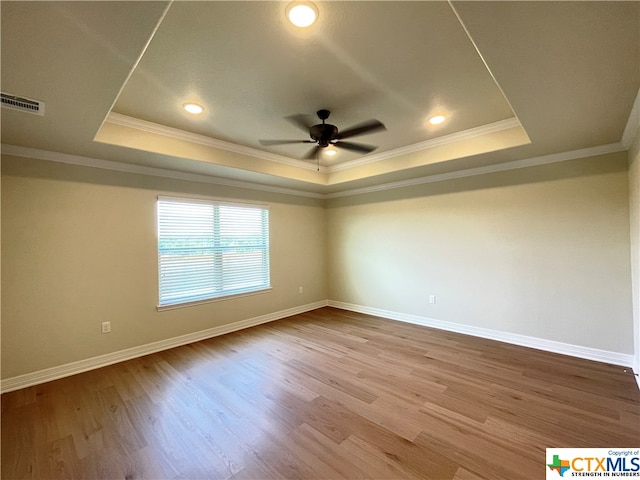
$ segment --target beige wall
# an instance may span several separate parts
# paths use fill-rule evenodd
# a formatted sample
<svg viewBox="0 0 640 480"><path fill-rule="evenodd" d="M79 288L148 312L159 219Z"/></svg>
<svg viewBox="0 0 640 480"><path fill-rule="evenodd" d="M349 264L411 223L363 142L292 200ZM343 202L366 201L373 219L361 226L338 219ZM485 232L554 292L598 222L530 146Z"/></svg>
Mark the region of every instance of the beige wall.
<svg viewBox="0 0 640 480"><path fill-rule="evenodd" d="M629 257L638 244L638 181L638 139L630 158L627 152L329 200L325 205L319 200L4 156L2 160L2 378L5 379L327 299L341 302L627 354L633 354L633 324L639 312L632 313L631 270L634 265L636 301L638 292L638 261ZM219 198L267 204L271 207L272 292L157 313L157 270L154 203L158 194ZM112 334L100 335L100 322L112 321ZM435 306L428 303L429 294L438 296Z"/></svg>
<svg viewBox="0 0 640 480"><path fill-rule="evenodd" d="M329 277L329 298L336 301L394 312L556 341L625 354L633 354L630 278L629 209L626 151L608 155L374 193L331 200L328 205ZM436 295L436 304L429 304L428 295Z"/></svg>
<svg viewBox="0 0 640 480"><path fill-rule="evenodd" d="M2 378L7 378L162 340L327 299L326 271L325 211L318 200L110 171L14 157L2 156ZM157 264L155 222L155 202L158 194L222 198L270 205L271 274L273 290L267 293L161 312L157 311ZM100 322L112 321L112 333L100 334ZM298 294L298 286L304 286L304 294Z"/></svg>
<svg viewBox="0 0 640 480"><path fill-rule="evenodd" d="M631 239L631 253L633 312L633 319L634 329L633 333L635 349L634 366L634 370L636 374L640 374L640 130L639 128L629 151L629 193L630 215ZM637 379L639 386L640 384L640 379Z"/></svg>

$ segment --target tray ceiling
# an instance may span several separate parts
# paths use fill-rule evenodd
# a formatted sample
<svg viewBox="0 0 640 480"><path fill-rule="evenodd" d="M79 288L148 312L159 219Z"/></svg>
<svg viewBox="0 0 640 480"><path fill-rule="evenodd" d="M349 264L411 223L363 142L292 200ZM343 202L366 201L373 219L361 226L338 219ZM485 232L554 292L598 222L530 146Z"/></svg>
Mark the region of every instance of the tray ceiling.
<svg viewBox="0 0 640 480"><path fill-rule="evenodd" d="M44 118L2 108L3 146L22 147L124 163L326 193L450 171L620 143L640 85L640 4L636 2L316 2L320 15L316 24L305 30L290 25L284 15L287 2L2 2L2 91L44 101L48 107ZM318 162L301 160L311 147L308 143L262 147L260 139L309 139L287 116L307 114L311 124L320 108L332 110L328 121L343 129L373 118L382 121L388 129L352 139L379 147L367 156L341 149L334 157L319 156ZM194 117L180 108L188 100L204 105L204 113ZM437 113L447 116L443 125L429 126L425 120Z"/></svg>

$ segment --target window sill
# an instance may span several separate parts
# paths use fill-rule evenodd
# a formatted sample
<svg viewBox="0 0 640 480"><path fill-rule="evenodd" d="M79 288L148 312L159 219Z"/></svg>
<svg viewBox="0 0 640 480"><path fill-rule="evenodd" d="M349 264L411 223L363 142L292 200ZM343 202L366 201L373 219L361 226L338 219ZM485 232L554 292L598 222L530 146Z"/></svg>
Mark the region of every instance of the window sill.
<svg viewBox="0 0 640 480"><path fill-rule="evenodd" d="M156 307L159 312L195 306L205 304L235 299L245 297L265 294L271 291L273 287L269 287L260 290L242 293L227 295L213 298L194 301L163 305L159 305Z"/></svg>

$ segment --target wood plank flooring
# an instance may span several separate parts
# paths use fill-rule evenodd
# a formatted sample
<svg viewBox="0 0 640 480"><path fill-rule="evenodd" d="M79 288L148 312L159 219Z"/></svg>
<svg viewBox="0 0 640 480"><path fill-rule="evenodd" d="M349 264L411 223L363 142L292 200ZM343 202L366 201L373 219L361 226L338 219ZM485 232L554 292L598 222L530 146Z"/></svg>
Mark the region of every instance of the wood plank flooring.
<svg viewBox="0 0 640 480"><path fill-rule="evenodd" d="M640 395L633 376L622 368L329 308L325 308L279 321L2 395L1 468L2 479L368 479L544 479L546 447L640 447Z"/></svg>

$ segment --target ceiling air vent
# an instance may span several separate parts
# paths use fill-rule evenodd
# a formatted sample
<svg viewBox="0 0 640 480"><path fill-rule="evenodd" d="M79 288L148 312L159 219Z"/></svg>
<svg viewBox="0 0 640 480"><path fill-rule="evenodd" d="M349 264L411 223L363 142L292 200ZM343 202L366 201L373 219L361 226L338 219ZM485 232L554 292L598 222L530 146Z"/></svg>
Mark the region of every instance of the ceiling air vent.
<svg viewBox="0 0 640 480"><path fill-rule="evenodd" d="M6 93L1 93L1 106L39 115L44 115L44 109L45 105L44 102L21 97Z"/></svg>

